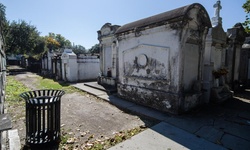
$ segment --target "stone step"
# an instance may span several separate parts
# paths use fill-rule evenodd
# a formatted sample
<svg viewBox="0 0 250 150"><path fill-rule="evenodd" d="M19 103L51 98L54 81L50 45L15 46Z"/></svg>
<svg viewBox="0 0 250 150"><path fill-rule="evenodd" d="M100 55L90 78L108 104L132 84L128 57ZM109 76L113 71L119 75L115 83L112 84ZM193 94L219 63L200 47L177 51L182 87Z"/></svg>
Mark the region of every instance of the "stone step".
<svg viewBox="0 0 250 150"><path fill-rule="evenodd" d="M106 92L108 94L112 94L117 92L117 89L114 87L106 85L100 85L96 82L88 82L83 84L86 86L90 86L89 87L93 88Z"/></svg>
<svg viewBox="0 0 250 150"><path fill-rule="evenodd" d="M1 139L2 138L0 142L0 147L1 145L0 149L3 150L7 150L7 140L8 142L7 137L7 131L3 131L1 135Z"/></svg>
<svg viewBox="0 0 250 150"><path fill-rule="evenodd" d="M9 146L9 150L20 150L21 148L20 138L18 134L18 130L16 129L12 130L9 130L8 132Z"/></svg>
<svg viewBox="0 0 250 150"><path fill-rule="evenodd" d="M11 129L12 127L10 116L9 114L0 114L0 132L3 131Z"/></svg>

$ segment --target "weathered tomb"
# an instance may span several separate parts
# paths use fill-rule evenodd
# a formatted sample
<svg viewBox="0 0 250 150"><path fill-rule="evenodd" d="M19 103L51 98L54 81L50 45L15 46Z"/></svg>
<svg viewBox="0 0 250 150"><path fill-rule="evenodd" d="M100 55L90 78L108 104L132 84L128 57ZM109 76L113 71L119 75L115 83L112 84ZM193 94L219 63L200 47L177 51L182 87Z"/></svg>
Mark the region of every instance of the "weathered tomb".
<svg viewBox="0 0 250 150"><path fill-rule="evenodd" d="M82 55L78 56L70 49L65 49L61 56L62 63L61 65L62 79L65 81L73 82L82 81L89 81L96 80L100 71L99 65L100 67L98 56L88 56Z"/></svg>
<svg viewBox="0 0 250 150"><path fill-rule="evenodd" d="M230 91L228 86L225 81L225 78L228 72L228 71L227 67L225 63L226 57L226 50L228 46L227 43L227 35L225 31L223 30L222 25L222 19L220 16L220 9L222 9L222 7L219 0L218 2L214 5L215 10L214 17L212 17L212 28L210 28L208 33L206 37L206 40L204 56L203 82L203 89L205 90L204 97L204 101L207 103L211 101L214 102L222 102L232 97L232 92Z"/></svg>
<svg viewBox="0 0 250 150"><path fill-rule="evenodd" d="M243 43L242 48L240 62L240 74L239 72L240 78L240 82L243 86L243 88L249 88L250 86L250 37L247 37L245 40L244 45Z"/></svg>
<svg viewBox="0 0 250 150"><path fill-rule="evenodd" d="M62 70L58 68L61 68L61 54L63 53L59 52L55 52L51 50L50 50L46 52L43 56L41 60L42 60L41 63L41 69L42 67L41 71L42 75L46 76L50 76L53 77L58 76L55 78L61 79L62 76L61 73L59 73L57 72Z"/></svg>
<svg viewBox="0 0 250 150"><path fill-rule="evenodd" d="M245 40L246 33L241 23L238 23L234 25L234 27L227 30L228 40L228 47L226 57L227 55L226 64L229 70L229 72L227 76L227 79L229 84L233 90L238 90L241 83L240 82L240 70L241 66L240 63L242 46Z"/></svg>
<svg viewBox="0 0 250 150"><path fill-rule="evenodd" d="M205 44L205 40L208 30L211 26L210 18L204 7L199 4L195 3L190 5L179 8L137 21L121 26L116 32L116 45L118 56L118 81L117 85L118 91L118 95L123 98L132 101L164 111L174 113L179 113L187 111L196 106L203 103L201 87L203 63L203 56Z"/></svg>
<svg viewBox="0 0 250 150"><path fill-rule="evenodd" d="M115 25L113 25L109 23L107 23L103 25L99 31L98 32L97 30L99 43L101 48L100 49L100 70L101 72L98 78L98 83L103 85L107 85L116 86L117 76L117 60L118 60L116 47L115 43L113 43L115 40L115 35L114 37L116 30L121 26Z"/></svg>
<svg viewBox="0 0 250 150"><path fill-rule="evenodd" d="M65 81L73 82L77 81L78 77L78 70L77 59L77 55L71 50L73 49L65 49L61 56L62 63L61 67L62 65L62 79Z"/></svg>

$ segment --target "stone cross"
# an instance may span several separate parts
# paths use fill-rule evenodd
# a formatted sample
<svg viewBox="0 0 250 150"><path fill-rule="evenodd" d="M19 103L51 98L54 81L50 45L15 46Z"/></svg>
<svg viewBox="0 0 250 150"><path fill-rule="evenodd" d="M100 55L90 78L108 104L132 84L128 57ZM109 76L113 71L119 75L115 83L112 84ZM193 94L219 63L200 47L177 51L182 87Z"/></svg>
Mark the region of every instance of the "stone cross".
<svg viewBox="0 0 250 150"><path fill-rule="evenodd" d="M215 17L220 17L220 9L222 9L222 8L220 0L218 0L216 3L216 5L215 3L213 7L215 8Z"/></svg>

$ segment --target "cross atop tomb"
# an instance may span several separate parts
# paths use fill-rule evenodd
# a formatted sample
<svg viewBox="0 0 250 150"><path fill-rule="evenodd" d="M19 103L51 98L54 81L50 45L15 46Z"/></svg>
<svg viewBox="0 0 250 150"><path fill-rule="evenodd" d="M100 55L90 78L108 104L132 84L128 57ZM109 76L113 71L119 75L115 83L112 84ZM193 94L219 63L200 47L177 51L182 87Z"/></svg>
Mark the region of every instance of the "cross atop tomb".
<svg viewBox="0 0 250 150"><path fill-rule="evenodd" d="M222 18L220 16L220 10L222 9L221 2L222 1L218 0L213 6L215 8L214 17L212 19L212 23L213 27L217 26L218 24L222 25Z"/></svg>
<svg viewBox="0 0 250 150"><path fill-rule="evenodd" d="M220 0L219 0L216 2L216 5L215 3L213 7L215 8L215 17L220 17L220 11L222 8Z"/></svg>

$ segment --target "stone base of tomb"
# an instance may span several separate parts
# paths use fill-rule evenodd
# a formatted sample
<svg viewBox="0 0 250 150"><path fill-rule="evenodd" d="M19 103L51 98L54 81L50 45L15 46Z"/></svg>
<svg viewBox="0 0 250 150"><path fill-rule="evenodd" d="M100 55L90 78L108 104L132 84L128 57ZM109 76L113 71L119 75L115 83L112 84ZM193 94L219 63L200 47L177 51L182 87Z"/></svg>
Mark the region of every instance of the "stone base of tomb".
<svg viewBox="0 0 250 150"><path fill-rule="evenodd" d="M233 92L231 91L230 90L228 86L227 85L223 85L225 86L213 87L211 90L211 101L215 103L220 103L225 101L233 97Z"/></svg>
<svg viewBox="0 0 250 150"><path fill-rule="evenodd" d="M202 97L204 93L202 92L193 92L191 93L185 93L184 96L183 104L180 106L182 106L181 109L182 107L182 112L186 112L191 110L192 109L197 107L205 103L204 102L202 99Z"/></svg>
<svg viewBox="0 0 250 150"><path fill-rule="evenodd" d="M111 86L116 87L117 83L116 84L116 79L111 77L99 76L97 82L98 80L98 84L103 85L107 85Z"/></svg>
<svg viewBox="0 0 250 150"><path fill-rule="evenodd" d="M138 87L130 85L118 84L117 87L118 92L118 96L124 99L135 102L135 103L150 107L161 111L170 113L175 114L180 114L189 111L194 108L204 103L201 100L203 93L201 92L193 92L180 94L176 93L173 91L166 91L162 90L150 89L143 87Z"/></svg>

